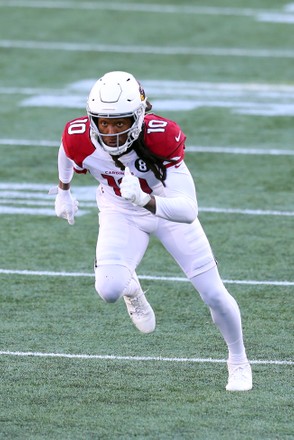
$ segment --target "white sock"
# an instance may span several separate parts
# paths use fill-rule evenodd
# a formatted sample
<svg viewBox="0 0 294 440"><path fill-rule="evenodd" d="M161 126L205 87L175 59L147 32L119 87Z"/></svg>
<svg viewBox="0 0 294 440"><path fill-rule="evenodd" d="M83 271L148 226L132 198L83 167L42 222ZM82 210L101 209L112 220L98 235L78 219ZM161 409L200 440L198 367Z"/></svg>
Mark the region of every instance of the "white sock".
<svg viewBox="0 0 294 440"><path fill-rule="evenodd" d="M213 321L221 333L227 345L229 353L229 362L235 364L246 363L247 359L243 339L240 310L236 301L229 293L225 287L219 275L217 268L215 267L208 271L191 279L192 283L199 293L204 302L207 304L210 310Z"/></svg>
<svg viewBox="0 0 294 440"><path fill-rule="evenodd" d="M233 343L229 344L228 345L229 354L228 358L228 362L231 364L243 364L248 362L243 342L243 339L239 339Z"/></svg>
<svg viewBox="0 0 294 440"><path fill-rule="evenodd" d="M128 297L133 298L138 297L136 296L141 296L142 293L143 295L143 291L142 289L138 278L136 273L134 272L132 276L132 278L130 282L125 290L123 294Z"/></svg>

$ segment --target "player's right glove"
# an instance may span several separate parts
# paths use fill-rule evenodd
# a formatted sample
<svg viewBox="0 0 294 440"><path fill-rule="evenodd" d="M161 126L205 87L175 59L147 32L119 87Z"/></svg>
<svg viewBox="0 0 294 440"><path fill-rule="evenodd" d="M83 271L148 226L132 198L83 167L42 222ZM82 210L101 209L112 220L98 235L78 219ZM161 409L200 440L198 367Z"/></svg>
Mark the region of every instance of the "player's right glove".
<svg viewBox="0 0 294 440"><path fill-rule="evenodd" d="M140 206L144 206L151 200L151 196L143 191L140 186L139 179L131 173L129 167L126 167L124 176L120 185L120 189L122 197L130 201L135 205Z"/></svg>
<svg viewBox="0 0 294 440"><path fill-rule="evenodd" d="M72 195L70 189L66 190L64 190L58 187L57 189L57 193L55 201L55 210L57 217L63 218L67 220L70 225L73 225L75 221L74 218L78 210L78 202Z"/></svg>

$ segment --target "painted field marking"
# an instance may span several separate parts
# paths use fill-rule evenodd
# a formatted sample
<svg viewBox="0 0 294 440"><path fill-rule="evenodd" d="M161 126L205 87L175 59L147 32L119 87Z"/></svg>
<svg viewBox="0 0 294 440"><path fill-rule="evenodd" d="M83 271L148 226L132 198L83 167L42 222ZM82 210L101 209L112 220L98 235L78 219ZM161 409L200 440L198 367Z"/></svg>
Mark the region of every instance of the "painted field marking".
<svg viewBox="0 0 294 440"><path fill-rule="evenodd" d="M62 277L89 277L94 278L94 273L72 272L66 272L44 271L21 270L1 269L0 267L0 274L7 275L35 276ZM256 280L224 280L222 281L226 284L253 285L259 285L282 286L294 286L294 281L290 281L264 280L260 281ZM156 276L152 275L138 275L139 279L146 280L158 281L177 282L190 282L187 278L183 277Z"/></svg>
<svg viewBox="0 0 294 440"><path fill-rule="evenodd" d="M16 207L11 205L17 204L39 206L40 204L38 201L36 204L19 201L15 202L9 200L5 201L0 201L0 215L6 214L7 215L26 215L49 216L56 216L53 205L48 209L44 208L39 208L35 207L31 208L25 207ZM294 217L294 211L278 211L264 210L236 209L230 208L200 207L199 212L207 213L228 214L244 215L257 216L267 216ZM93 203L80 203L80 208L76 215L78 217L89 214L88 210L83 209L83 207L92 208L96 208L96 205Z"/></svg>
<svg viewBox="0 0 294 440"><path fill-rule="evenodd" d="M0 40L0 47L8 49L37 50L69 51L70 52L85 52L100 53L139 54L167 56L173 55L208 56L231 57L275 58L294 58L294 50L288 49L255 49L233 48L205 47L168 47L152 46L118 45L100 44L80 43L39 41L21 40Z"/></svg>
<svg viewBox="0 0 294 440"><path fill-rule="evenodd" d="M39 140L19 139L0 139L0 145L9 146L9 145L14 146L27 146L46 147L59 147L60 145L60 139L59 141Z"/></svg>
<svg viewBox="0 0 294 440"><path fill-rule="evenodd" d="M141 3L95 2L87 1L79 3L68 1L51 1L13 0L6 1L2 0L0 3L0 7L40 8L49 9L67 9L88 11L95 10L112 10L130 13L136 13L140 12L162 14L186 14L230 16L252 17L259 21L279 22L290 23L294 23L293 4L284 5L282 9L268 9L246 8L219 7L199 6L191 6L182 4L181 6L169 5L162 5Z"/></svg>
<svg viewBox="0 0 294 440"><path fill-rule="evenodd" d="M55 353L38 352L0 351L1 356L35 357L54 358L80 359L89 360L105 360L122 361L138 361L169 362L192 363L225 363L228 361L225 359L201 358L182 358L174 357L152 356L121 356L117 355L81 354ZM281 360L250 360L250 364L267 365L293 365L294 363L293 361Z"/></svg>
<svg viewBox="0 0 294 440"><path fill-rule="evenodd" d="M187 81L155 80L140 80L146 90L156 112L187 111L203 108L225 108L236 114L267 116L294 116L294 86L282 84L252 83L222 83ZM29 95L27 88L24 90L26 97L15 103L21 107L64 108L78 108L85 112L86 98L96 79L82 79L82 80L64 85L60 90L48 89L47 91L36 88L36 92ZM0 93L9 94L13 91L14 96L16 91L1 87Z"/></svg>
<svg viewBox="0 0 294 440"><path fill-rule="evenodd" d="M9 7L13 8L18 7L23 8L60 9L85 10L113 10L125 12L142 12L170 14L187 14L220 15L254 16L257 14L272 12L280 12L280 10L245 8L210 7L204 6L187 6L183 4L181 6L169 5L158 5L150 3L138 3L98 2L85 1L80 3L69 1L50 1L14 0L0 0L0 7Z"/></svg>
<svg viewBox="0 0 294 440"><path fill-rule="evenodd" d="M187 146L185 150L188 153L200 152L204 153L223 154L249 155L259 155L280 156L294 156L294 150L272 149L251 148L231 147L209 146ZM1 144L1 139L0 142Z"/></svg>
<svg viewBox="0 0 294 440"><path fill-rule="evenodd" d="M155 80L141 80L151 101L155 112L188 111L203 108L223 108L237 114L265 116L294 116L294 86L283 84L253 83L222 83L187 81ZM22 107L65 108L81 109L85 113L85 102L89 91L95 83L95 79L84 79L72 83L66 84L58 90L52 89L5 87L0 87L0 95L23 95L15 104Z"/></svg>
<svg viewBox="0 0 294 440"><path fill-rule="evenodd" d="M0 214L23 215L32 215L55 216L54 205L54 197L48 195L49 189L55 185L26 183L6 183L0 182ZM294 211L268 210L257 209L225 208L199 206L199 212L223 214L229 214L257 216L270 216L293 217ZM96 195L97 186L72 186L72 192L79 201L79 209L77 216L89 214L89 208L97 209L96 200Z"/></svg>
<svg viewBox="0 0 294 440"><path fill-rule="evenodd" d="M258 155L281 156L294 156L294 150L289 150L274 148L276 149L258 148L246 148L238 147L230 146L232 147L214 146L205 146L198 145L194 146L186 146L185 151L188 153L203 153L224 154L247 155ZM14 139L10 139L6 138L2 139L0 137L0 145L7 146L16 146L50 147L54 147L59 148L60 142L59 140L54 141L46 140Z"/></svg>

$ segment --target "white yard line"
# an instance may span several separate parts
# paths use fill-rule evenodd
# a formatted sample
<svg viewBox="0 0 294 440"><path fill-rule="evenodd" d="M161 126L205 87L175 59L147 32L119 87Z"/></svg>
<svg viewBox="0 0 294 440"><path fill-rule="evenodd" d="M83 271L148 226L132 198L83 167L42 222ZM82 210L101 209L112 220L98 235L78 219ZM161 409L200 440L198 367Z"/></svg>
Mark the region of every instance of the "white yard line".
<svg viewBox="0 0 294 440"><path fill-rule="evenodd" d="M261 216L281 216L292 217L294 216L294 212L292 211L284 211L272 210L250 209L226 208L208 207L204 207L203 206L199 207L199 212L213 213L234 214L246 215Z"/></svg>
<svg viewBox="0 0 294 440"><path fill-rule="evenodd" d="M266 216L289 217L294 217L294 211L279 211L263 210L241 209L225 208L207 207L199 207L199 212L207 213L228 214L244 215L257 216ZM53 205L47 209L34 207L30 208L22 207L16 207L11 205L18 204L18 205L22 204L28 206L28 204L25 200L24 202L19 201L15 204L14 201L10 201L6 206L4 202L0 202L0 215L25 215L48 216L56 216ZM79 217L87 214L90 212L82 207L89 208L96 208L96 204L93 202L92 204L88 202L85 204L82 202L80 202L80 208L76 216ZM39 201L34 206L40 206ZM46 204L49 205L49 202Z"/></svg>
<svg viewBox="0 0 294 440"><path fill-rule="evenodd" d="M62 9L76 11L92 11L99 10L124 12L128 14L133 13L163 14L192 15L202 16L207 15L227 17L247 17L261 22L278 23L282 23L288 25L294 23L294 11L293 4L283 5L278 9L237 8L227 7L193 6L181 4L180 6L172 5L163 5L142 3L94 2L88 1L79 3L68 1L53 1L7 0L9 1L1 0L0 7L43 9L51 9L55 10Z"/></svg>
<svg viewBox="0 0 294 440"><path fill-rule="evenodd" d="M241 57L270 58L294 58L294 50L286 49L253 49L233 48L197 47L172 47L136 46L97 44L58 42L49 42L14 40L0 40L0 48L31 50L45 50L64 51L81 52L104 53L135 54L166 55L174 55L207 56L234 57L232 56Z"/></svg>
<svg viewBox="0 0 294 440"><path fill-rule="evenodd" d="M282 8L274 9L243 8L199 6L193 6L181 4L180 6L172 5L161 5L149 3L143 3L93 2L89 1L83 2L60 1L8 0L9 1L1 0L0 7L43 9L51 9L55 10L62 9L76 11L92 11L99 10L124 12L128 14L132 13L165 14L190 15L205 15L235 17L246 17L265 22L290 24L294 24L294 11L293 4L282 5Z"/></svg>
<svg viewBox="0 0 294 440"><path fill-rule="evenodd" d="M49 189L55 185L27 183L17 183L13 182L9 183L0 182L0 214L23 215L36 215L55 216L53 200L53 197L48 195ZM199 212L213 213L229 215L234 214L239 215L262 216L271 216L294 217L294 211L268 210L244 208L209 207L199 206ZM96 202L96 192L97 186L73 186L72 191L79 201L80 208L76 216L80 216L88 214L90 208L97 209ZM40 208L40 206L45 206L48 208Z"/></svg>
<svg viewBox="0 0 294 440"><path fill-rule="evenodd" d="M237 8L222 7L190 6L182 4L180 6L170 5L162 5L151 3L99 2L84 1L80 3L68 1L51 1L15 0L2 0L0 3L0 7L9 7L13 8L18 7L22 8L61 9L84 10L113 10L127 12L140 12L168 14L188 14L242 16L254 16L258 14L281 12L281 9L276 10L272 9Z"/></svg>
<svg viewBox="0 0 294 440"><path fill-rule="evenodd" d="M34 276L62 277L94 277L94 273L72 272L66 272L44 271L20 270L0 269L0 274L9 275ZM226 284L253 285L259 285L282 286L286 287L289 286L294 286L294 281L261 280L263 281L253 280L224 280L222 281ZM161 281L174 282L190 282L187 278L183 277L154 276L152 275L138 275L139 278L143 280Z"/></svg>
<svg viewBox="0 0 294 440"><path fill-rule="evenodd" d="M0 356L34 357L53 358L79 359L90 360L98 360L129 361L139 361L144 362L148 361L163 362L196 363L225 363L228 361L225 359L199 358L182 358L174 357L152 356L123 356L117 355L81 354L59 353L34 352L6 351L0 351ZM250 364L269 365L293 365L294 363L293 361L280 360L250 360Z"/></svg>
<svg viewBox="0 0 294 440"><path fill-rule="evenodd" d="M210 153L225 154L248 155L259 155L280 156L294 156L294 150L272 149L250 148L231 147L209 146L187 146L185 151L191 153L197 152ZM0 142L1 144L1 139Z"/></svg>
<svg viewBox="0 0 294 440"><path fill-rule="evenodd" d="M6 214L9 215L31 215L52 216L56 216L53 204L53 200L48 197L48 194L39 194L29 193L25 194L20 192L2 192L0 189L0 215ZM234 214L238 215L261 216L293 217L294 217L294 211L267 210L255 209L225 208L199 206L199 213ZM90 209L96 209L97 206L93 196L93 201L85 200L81 197L77 197L79 201L79 210L76 216L78 217L88 214ZM73 187L74 194L77 195L82 187ZM47 208L38 208L41 206L47 206ZM10 193L11 198L7 199ZM18 207L14 205L24 205Z"/></svg>
<svg viewBox="0 0 294 440"><path fill-rule="evenodd" d="M197 145L195 146L187 146L185 150L188 153L193 153L197 152L220 154L253 155L285 156L294 156L294 150L275 149L257 148L245 148L237 147L205 146ZM7 146L9 145L14 146L24 146L47 147L59 147L60 143L60 140L53 141L41 139L42 140L18 139L10 139L6 138L2 139L0 137L0 145Z"/></svg>
<svg viewBox="0 0 294 440"><path fill-rule="evenodd" d="M246 82L244 83L191 81L156 80L144 79L140 78L145 88L153 95L161 95L172 96L176 92L177 94L182 93L189 95L198 96L202 94L206 97L217 94L227 97L234 97L238 98L244 94L253 93L257 94L262 97L285 97L290 96L292 98L294 94L294 85L275 83L262 83ZM15 95L19 94L28 95L58 95L62 94L66 96L71 93L78 93L83 96L88 93L93 84L95 83L96 79L92 78L69 83L61 88L55 89L50 87L46 88L32 87L6 87L0 86L0 94L10 94Z"/></svg>
<svg viewBox="0 0 294 440"><path fill-rule="evenodd" d="M59 141L39 140L19 139L0 139L0 145L9 146L9 145L16 146L35 146L40 147L38 146L53 147L59 147L60 145L60 139Z"/></svg>
<svg viewBox="0 0 294 440"><path fill-rule="evenodd" d="M283 84L253 83L236 83L184 81L156 80L141 79L156 112L175 111L185 111L209 107L229 109L233 113L248 115L271 116L294 116L294 86ZM63 108L81 109L84 113L86 96L94 83L96 79L82 79L82 80L66 84L58 90L51 88L46 89L27 87L0 87L0 95L24 95L19 97L18 105L22 107Z"/></svg>

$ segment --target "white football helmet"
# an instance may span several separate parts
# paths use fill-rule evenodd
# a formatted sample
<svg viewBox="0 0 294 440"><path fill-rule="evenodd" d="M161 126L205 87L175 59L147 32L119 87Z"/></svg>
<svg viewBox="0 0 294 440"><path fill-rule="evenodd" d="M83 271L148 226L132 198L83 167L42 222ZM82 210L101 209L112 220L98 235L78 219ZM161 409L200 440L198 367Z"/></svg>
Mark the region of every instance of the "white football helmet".
<svg viewBox="0 0 294 440"><path fill-rule="evenodd" d="M146 98L145 93L139 82L135 79L133 75L122 71L113 71L106 74L95 83L90 92L87 103L87 112L90 120L92 133L97 139L100 144L105 151L112 155L119 155L125 152L138 137L141 131L146 107ZM103 141L102 136L114 136L102 134L99 130L97 124L97 117L109 118L126 117L132 117L134 121L132 126L127 130L117 135L117 147L111 147L106 145ZM119 145L119 136L128 132L127 140L123 145Z"/></svg>

